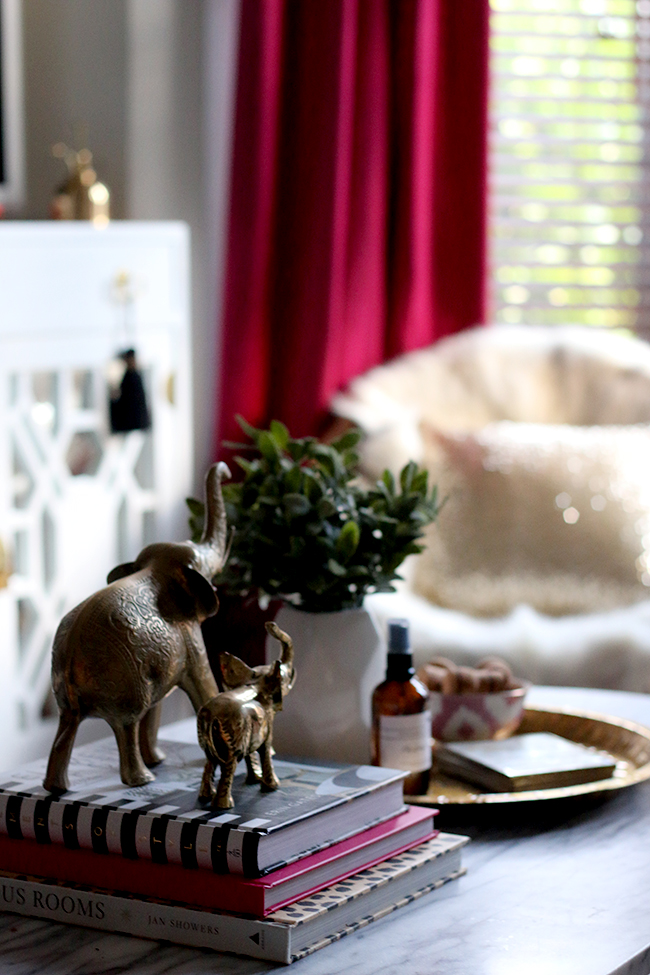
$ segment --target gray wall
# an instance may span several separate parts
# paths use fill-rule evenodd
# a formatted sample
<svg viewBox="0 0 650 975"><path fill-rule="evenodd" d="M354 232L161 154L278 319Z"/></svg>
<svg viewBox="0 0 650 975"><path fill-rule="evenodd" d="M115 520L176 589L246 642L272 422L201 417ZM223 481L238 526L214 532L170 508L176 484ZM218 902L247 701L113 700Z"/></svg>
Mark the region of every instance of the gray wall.
<svg viewBox="0 0 650 975"><path fill-rule="evenodd" d="M35 219L46 219L52 190L65 178L66 170L62 162L51 157L51 146L60 141L78 148L80 122L85 124L99 177L110 187L114 216L125 218L127 154L126 133L127 107L127 0L27 0L23 4L26 175L26 203L19 216Z"/></svg>
<svg viewBox="0 0 650 975"><path fill-rule="evenodd" d="M52 192L65 176L64 164L51 157L51 146L60 140L79 148L85 125L99 178L110 187L112 216L117 219L183 219L191 225L193 247L193 319L195 420L195 475L197 490L211 458L221 299L240 0L23 0L23 28L25 107L26 195L24 206L14 214L17 218L46 219Z"/></svg>

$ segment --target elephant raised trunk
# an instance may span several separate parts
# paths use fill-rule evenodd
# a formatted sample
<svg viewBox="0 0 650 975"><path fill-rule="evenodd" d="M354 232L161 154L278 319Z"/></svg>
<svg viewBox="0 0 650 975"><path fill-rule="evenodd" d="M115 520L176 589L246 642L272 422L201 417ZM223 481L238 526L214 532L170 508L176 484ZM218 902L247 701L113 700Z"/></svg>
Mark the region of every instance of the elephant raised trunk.
<svg viewBox="0 0 650 975"><path fill-rule="evenodd" d="M214 578L223 568L228 556L228 532L225 506L221 486L223 478L229 479L231 475L228 466L222 462L211 466L206 476L205 488L206 510L204 531L198 544L193 543L196 553L196 562L194 566L205 578Z"/></svg>
<svg viewBox="0 0 650 975"><path fill-rule="evenodd" d="M266 624L267 631L277 640L281 643L282 648L280 660L281 670L283 685L286 694L287 689L292 686L295 679L293 642L289 636L277 626L276 622L271 622Z"/></svg>

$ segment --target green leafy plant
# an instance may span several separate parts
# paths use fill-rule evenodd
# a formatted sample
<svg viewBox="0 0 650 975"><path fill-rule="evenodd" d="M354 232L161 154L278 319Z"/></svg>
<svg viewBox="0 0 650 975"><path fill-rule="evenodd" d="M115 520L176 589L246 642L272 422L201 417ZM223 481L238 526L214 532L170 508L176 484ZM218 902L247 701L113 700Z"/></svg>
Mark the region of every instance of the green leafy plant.
<svg viewBox="0 0 650 975"><path fill-rule="evenodd" d="M356 477L358 458L355 448L362 434L353 429L332 444L323 444L313 438L293 439L284 425L274 420L268 430L258 430L237 418L252 443L230 445L255 452L251 459L239 455L235 458L243 473L243 479L223 485L228 520L234 531L229 560L215 583L231 593L258 592L261 596L279 597L307 611L325 612L360 606L366 592L393 591L398 569L406 556L423 550L418 541L439 512L436 487L429 491L427 472L411 462L402 469L398 484L388 471L371 487L363 486ZM192 535L198 539L203 523L203 504L188 498Z"/></svg>

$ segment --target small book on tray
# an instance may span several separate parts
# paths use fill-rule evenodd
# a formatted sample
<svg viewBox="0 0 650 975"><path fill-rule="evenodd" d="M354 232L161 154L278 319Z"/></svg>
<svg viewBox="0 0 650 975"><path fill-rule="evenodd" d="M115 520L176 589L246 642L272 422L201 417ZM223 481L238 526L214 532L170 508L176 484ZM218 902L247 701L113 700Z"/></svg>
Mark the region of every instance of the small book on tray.
<svg viewBox="0 0 650 975"><path fill-rule="evenodd" d="M467 781L491 792L510 792L563 787L610 778L616 767L616 761L611 755L547 732L520 734L503 740L460 742L441 744L435 749L440 772Z"/></svg>

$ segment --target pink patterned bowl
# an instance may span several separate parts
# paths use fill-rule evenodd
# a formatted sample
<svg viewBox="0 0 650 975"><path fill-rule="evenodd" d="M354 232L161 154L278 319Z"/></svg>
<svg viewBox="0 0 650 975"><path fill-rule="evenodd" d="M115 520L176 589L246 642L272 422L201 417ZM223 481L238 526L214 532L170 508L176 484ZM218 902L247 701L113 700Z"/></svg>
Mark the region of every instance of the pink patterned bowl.
<svg viewBox="0 0 650 975"><path fill-rule="evenodd" d="M462 741L506 738L516 730L522 719L526 694L531 684L522 681L519 687L498 692L451 694L431 691L429 697L432 719L432 738L444 741Z"/></svg>

